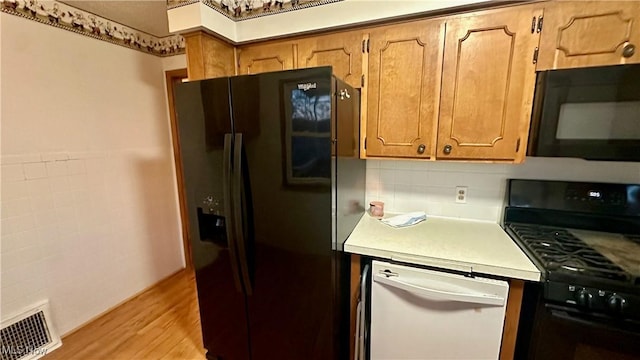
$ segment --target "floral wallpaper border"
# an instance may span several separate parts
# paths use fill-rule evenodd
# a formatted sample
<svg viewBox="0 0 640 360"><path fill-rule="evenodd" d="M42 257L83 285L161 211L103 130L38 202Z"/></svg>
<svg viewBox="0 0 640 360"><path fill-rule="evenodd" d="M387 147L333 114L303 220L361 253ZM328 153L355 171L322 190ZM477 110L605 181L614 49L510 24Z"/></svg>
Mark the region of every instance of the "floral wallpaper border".
<svg viewBox="0 0 640 360"><path fill-rule="evenodd" d="M157 37L110 20L54 0L1 0L1 12L22 17L104 41L161 57L177 55L185 53L185 39L179 35L172 35L165 37Z"/></svg>
<svg viewBox="0 0 640 360"><path fill-rule="evenodd" d="M189 5L194 3L201 2L230 19L234 21L242 21L264 16L303 9L343 1L345 0L167 0L167 5L168 9Z"/></svg>

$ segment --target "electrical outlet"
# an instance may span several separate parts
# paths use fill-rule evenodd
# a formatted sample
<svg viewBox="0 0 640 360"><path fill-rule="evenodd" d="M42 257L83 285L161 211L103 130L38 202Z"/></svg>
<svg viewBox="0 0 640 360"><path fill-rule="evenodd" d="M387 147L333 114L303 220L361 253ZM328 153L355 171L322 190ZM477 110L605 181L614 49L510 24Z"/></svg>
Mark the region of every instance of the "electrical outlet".
<svg viewBox="0 0 640 360"><path fill-rule="evenodd" d="M466 186L457 186L456 189L456 203L466 203L467 193L468 187Z"/></svg>

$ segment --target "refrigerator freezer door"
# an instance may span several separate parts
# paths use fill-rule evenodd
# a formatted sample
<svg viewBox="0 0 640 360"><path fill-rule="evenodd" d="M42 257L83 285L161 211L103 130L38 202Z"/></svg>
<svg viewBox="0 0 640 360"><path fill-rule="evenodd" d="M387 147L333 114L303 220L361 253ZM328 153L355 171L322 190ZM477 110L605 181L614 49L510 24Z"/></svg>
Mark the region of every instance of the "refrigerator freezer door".
<svg viewBox="0 0 640 360"><path fill-rule="evenodd" d="M227 226L230 222L229 182L231 159L231 124L229 109L228 79L216 79L205 81L179 84L176 90L176 107L182 168L188 212L189 233L195 272L204 345L211 357L217 356L227 359L248 360L249 356L248 332L245 305L245 296L240 285L232 229Z"/></svg>
<svg viewBox="0 0 640 360"><path fill-rule="evenodd" d="M498 359L501 341L508 289L508 282L479 278L470 278L460 275L414 268L381 262L373 261L373 270L371 316L371 360L392 359Z"/></svg>

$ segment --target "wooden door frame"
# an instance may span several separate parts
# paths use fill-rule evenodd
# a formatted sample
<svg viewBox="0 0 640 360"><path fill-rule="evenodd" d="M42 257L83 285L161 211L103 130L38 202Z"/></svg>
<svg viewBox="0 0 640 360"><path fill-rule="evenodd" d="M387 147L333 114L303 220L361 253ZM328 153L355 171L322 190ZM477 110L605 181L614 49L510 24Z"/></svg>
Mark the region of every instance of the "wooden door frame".
<svg viewBox="0 0 640 360"><path fill-rule="evenodd" d="M176 174L176 180L182 231L183 246L185 258L185 264L187 269L193 269L193 265L189 233L189 228L188 213L184 183L180 146L178 139L178 131L174 98L174 85L175 81L188 78L187 68L182 69L169 70L165 72L170 123L171 125L171 134Z"/></svg>

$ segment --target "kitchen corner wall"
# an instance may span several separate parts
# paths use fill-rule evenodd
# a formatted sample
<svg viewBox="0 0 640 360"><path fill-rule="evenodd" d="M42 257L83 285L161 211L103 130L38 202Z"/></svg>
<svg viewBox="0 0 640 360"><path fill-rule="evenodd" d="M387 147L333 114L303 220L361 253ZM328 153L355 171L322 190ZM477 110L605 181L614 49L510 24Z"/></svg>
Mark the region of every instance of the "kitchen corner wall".
<svg viewBox="0 0 640 360"><path fill-rule="evenodd" d="M374 199L385 202L385 212L399 212L424 211L429 215L452 217L498 222L502 215L507 179L512 178L631 183L640 183L640 163L601 162L562 158L529 158L521 165L454 162L431 162L404 160L367 160L366 189L367 204ZM456 186L468 186L467 201L464 205L455 202Z"/></svg>
<svg viewBox="0 0 640 360"><path fill-rule="evenodd" d="M184 266L164 79L164 70L186 67L185 56L161 58L2 13L0 22L2 95L1 172L0 315L4 319L43 299L49 299L55 327L63 335Z"/></svg>

